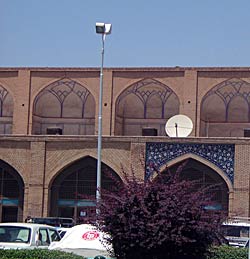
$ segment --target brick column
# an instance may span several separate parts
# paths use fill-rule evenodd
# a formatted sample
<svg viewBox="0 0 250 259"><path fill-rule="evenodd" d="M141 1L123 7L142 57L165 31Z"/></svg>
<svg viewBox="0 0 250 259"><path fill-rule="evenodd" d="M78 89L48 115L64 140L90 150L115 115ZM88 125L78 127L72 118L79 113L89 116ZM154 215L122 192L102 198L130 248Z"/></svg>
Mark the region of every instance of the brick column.
<svg viewBox="0 0 250 259"><path fill-rule="evenodd" d="M102 134L108 136L110 136L111 124L111 119L112 99L112 71L110 71L104 70L103 81L103 97L102 116Z"/></svg>
<svg viewBox="0 0 250 259"><path fill-rule="evenodd" d="M197 75L197 71L190 70L186 70L185 73L183 92L180 108L180 114L182 114L186 115L192 120L193 124L193 130L191 134L189 135L194 136L195 136L196 130L196 95Z"/></svg>
<svg viewBox="0 0 250 259"><path fill-rule="evenodd" d="M30 75L30 71L26 70L19 70L18 73L18 84L16 88L14 90L14 101L13 122L13 129L12 133L15 134L27 134L28 132L28 125L29 99L29 95Z"/></svg>
<svg viewBox="0 0 250 259"><path fill-rule="evenodd" d="M44 208L45 204L44 199L44 180L45 172L44 174L46 160L45 162L46 143L44 142L31 142L31 157L30 161L31 171L29 176L28 195L28 207L27 214L33 217L35 216L39 217L44 216Z"/></svg>
<svg viewBox="0 0 250 259"><path fill-rule="evenodd" d="M250 202L249 198L250 174L250 169L249 158L250 148L249 144L245 144L247 145L236 145L235 148L235 165L234 184L233 207L230 208L234 216L240 216L249 217L250 215L249 202Z"/></svg>
<svg viewBox="0 0 250 259"><path fill-rule="evenodd" d="M144 143L131 143L131 156L130 160L131 162L131 166L136 176L143 180L144 180L145 176L145 165L146 153L145 155L146 144Z"/></svg>

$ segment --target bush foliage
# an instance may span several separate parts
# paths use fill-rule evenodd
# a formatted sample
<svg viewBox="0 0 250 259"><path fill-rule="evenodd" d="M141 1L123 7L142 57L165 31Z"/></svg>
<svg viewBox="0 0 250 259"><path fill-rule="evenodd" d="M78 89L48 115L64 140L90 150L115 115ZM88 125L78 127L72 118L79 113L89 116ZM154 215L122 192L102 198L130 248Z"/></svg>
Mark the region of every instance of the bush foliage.
<svg viewBox="0 0 250 259"><path fill-rule="evenodd" d="M195 182L180 180L178 172L174 175L166 174L163 176L158 176L156 180L151 182L140 181L133 176L124 175L125 180L125 184L117 184L117 191L107 192L102 190L102 201L97 205L100 211L98 228L103 231L111 235L107 240L113 247L114 256L120 259L136 259L140 258L149 259L203 259L211 246L220 234L220 227L222 219L222 214L214 211L208 211L203 208L211 202L211 198L206 195L204 190L195 190Z"/></svg>
<svg viewBox="0 0 250 259"><path fill-rule="evenodd" d="M81 256L75 255L71 253L61 252L63 251L57 251L45 249L17 249L19 250L14 249L6 250L1 250L0 248L0 259L85 259Z"/></svg>
<svg viewBox="0 0 250 259"><path fill-rule="evenodd" d="M248 249L244 248L239 248L222 245L224 246L220 246L212 248L211 251L210 255L206 258L209 259L247 259L248 257Z"/></svg>

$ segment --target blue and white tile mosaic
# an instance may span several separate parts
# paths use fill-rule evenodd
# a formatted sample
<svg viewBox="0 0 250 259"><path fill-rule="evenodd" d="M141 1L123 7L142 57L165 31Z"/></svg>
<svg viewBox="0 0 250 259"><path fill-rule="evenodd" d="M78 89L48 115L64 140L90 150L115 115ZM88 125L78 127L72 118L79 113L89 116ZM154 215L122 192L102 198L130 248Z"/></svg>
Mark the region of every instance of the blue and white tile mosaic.
<svg viewBox="0 0 250 259"><path fill-rule="evenodd" d="M234 160L235 148L234 144L207 144L185 143L146 143L146 179L150 179L149 178L155 170L159 170L162 166L171 160L181 156L189 153L194 154L203 158L209 161L214 164L224 172L233 184L234 178Z"/></svg>

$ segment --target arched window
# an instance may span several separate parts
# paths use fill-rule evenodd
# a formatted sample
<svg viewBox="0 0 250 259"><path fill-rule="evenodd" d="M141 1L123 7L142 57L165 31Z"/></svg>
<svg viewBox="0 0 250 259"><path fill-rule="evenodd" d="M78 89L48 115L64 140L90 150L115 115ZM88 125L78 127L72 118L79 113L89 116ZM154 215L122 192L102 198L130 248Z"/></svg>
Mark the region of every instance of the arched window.
<svg viewBox="0 0 250 259"><path fill-rule="evenodd" d="M127 88L121 93L117 99L116 104L115 131L115 135L142 135L142 129L145 127L149 127L157 129L159 135L165 135L165 129L164 129L166 121L170 117L179 113L179 100L176 94L166 85L154 79L144 79Z"/></svg>
<svg viewBox="0 0 250 259"><path fill-rule="evenodd" d="M95 102L94 98L88 89L82 85L68 78L64 78L49 85L37 95L34 101L33 118L33 134L46 134L49 127L61 128L63 135L94 135L95 115Z"/></svg>

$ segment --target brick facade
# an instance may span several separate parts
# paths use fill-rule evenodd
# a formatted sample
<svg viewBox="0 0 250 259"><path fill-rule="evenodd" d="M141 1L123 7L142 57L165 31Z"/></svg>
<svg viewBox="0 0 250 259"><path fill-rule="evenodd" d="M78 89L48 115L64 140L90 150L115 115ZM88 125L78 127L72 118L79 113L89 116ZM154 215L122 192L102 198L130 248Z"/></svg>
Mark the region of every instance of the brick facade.
<svg viewBox="0 0 250 259"><path fill-rule="evenodd" d="M231 87L245 84L247 88L250 78L250 68L110 68L104 69L103 100L103 129L102 162L108 166L122 178L122 170L128 171L132 168L138 177L144 180L145 174L146 152L146 143L193 143L198 145L209 144L234 144L233 183L229 180L224 172L213 163L194 154L188 153L175 160L168 161L169 166L185 158L193 158L209 167L222 176L225 181L229 191L229 211L231 215L250 216L249 199L250 146L249 139L242 135L233 136L234 132L243 132L242 129L247 127L250 120L237 121L234 116L237 111L237 105L228 108L228 113L233 119L228 122L228 128L233 128L230 132L231 136L223 136L221 130L216 137L216 125L222 121L203 122L201 118L202 108L203 99L206 94L217 86L229 80ZM23 220L27 215L38 216L48 216L50 212L50 189L53 182L63 169L84 157L97 158L98 107L99 77L99 69L93 68L0 68L0 87L6 90L13 99L13 108L10 101L5 108L13 112L13 116L0 117L2 124L7 120L12 120L11 134L2 133L0 137L0 159L9 165L21 176L24 186L23 212L18 216L18 220ZM177 138L171 139L165 136L141 136L141 127L156 125L158 120L161 124L167 117L157 118L136 118L124 117L120 119L121 123L117 117L118 105L117 100L129 87L136 93L130 86L148 87L140 93L142 97L154 92L147 89L166 89L166 93L174 93L178 98L178 102L174 98L170 100L174 104L179 102L178 113L187 115L192 119L194 127L190 136L186 138ZM62 115L54 126L59 125L73 134L64 134L60 136L50 136L42 134L33 135L35 115L41 128L53 124L54 117L43 116L46 105L51 108L55 99L47 99L48 103L37 100L37 107L34 103L39 93L43 93L45 87L59 87L57 82L65 79L72 80L74 87L82 87L84 93L89 93L92 97L91 101L84 103L87 116L82 118L91 123L91 112L95 111L94 126L94 134L76 134L75 127L84 127L79 124L81 117L73 117L74 106L73 92L77 94L80 91L72 91L72 101L67 103L66 99L71 93L65 91L63 95L58 89L56 93L61 99ZM133 111L133 97L125 102L122 112L126 114L128 107L132 109L129 114L138 112L137 108ZM146 109L147 114L153 114L161 109L151 101L152 105ZM134 137L126 133L132 132L137 127ZM83 132L91 132L90 128L86 128ZM213 135L209 137L209 126ZM213 110L208 110L208 114L212 114ZM208 136L205 136L202 132L208 132ZM34 109L41 113L34 114ZM134 102L135 107L140 104ZM54 110L57 115L58 108ZM236 122L238 126L234 129Z"/></svg>

